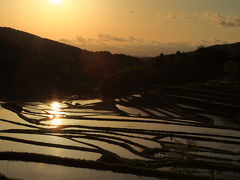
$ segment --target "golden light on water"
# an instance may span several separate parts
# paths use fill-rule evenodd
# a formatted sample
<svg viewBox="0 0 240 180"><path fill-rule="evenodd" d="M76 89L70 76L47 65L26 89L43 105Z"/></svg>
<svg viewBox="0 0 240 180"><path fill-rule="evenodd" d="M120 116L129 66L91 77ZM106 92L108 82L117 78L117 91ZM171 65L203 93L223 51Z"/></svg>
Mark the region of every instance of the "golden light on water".
<svg viewBox="0 0 240 180"><path fill-rule="evenodd" d="M50 105L53 111L60 111L61 109L60 110L61 106L60 103L56 102L54 102Z"/></svg>
<svg viewBox="0 0 240 180"><path fill-rule="evenodd" d="M61 125L61 119L53 119L52 121L52 125L58 126Z"/></svg>
<svg viewBox="0 0 240 180"><path fill-rule="evenodd" d="M63 116L63 113L58 112L54 111L50 111L48 112L52 114L48 116L51 120L52 119L59 118Z"/></svg>
<svg viewBox="0 0 240 180"><path fill-rule="evenodd" d="M61 119L58 118L61 118L64 114L65 113L61 112L61 107L62 107L60 103L58 102L54 102L49 106L51 106L51 110L47 112L50 113L49 117L51 120L51 125L57 126L61 125Z"/></svg>

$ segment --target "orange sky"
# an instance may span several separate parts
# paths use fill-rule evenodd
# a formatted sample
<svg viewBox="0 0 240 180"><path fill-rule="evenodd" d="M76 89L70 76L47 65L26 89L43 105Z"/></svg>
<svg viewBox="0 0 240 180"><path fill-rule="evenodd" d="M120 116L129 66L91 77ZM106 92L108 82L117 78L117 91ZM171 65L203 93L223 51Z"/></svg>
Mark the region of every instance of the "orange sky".
<svg viewBox="0 0 240 180"><path fill-rule="evenodd" d="M51 0L0 0L0 26L6 26L29 32L44 37L72 44L81 48L92 50L108 50L114 53L123 53L140 56L152 56L160 54L162 52L167 53L174 52L178 50L185 51L192 50L198 46L240 41L240 0L63 0L59 3L52 3Z"/></svg>

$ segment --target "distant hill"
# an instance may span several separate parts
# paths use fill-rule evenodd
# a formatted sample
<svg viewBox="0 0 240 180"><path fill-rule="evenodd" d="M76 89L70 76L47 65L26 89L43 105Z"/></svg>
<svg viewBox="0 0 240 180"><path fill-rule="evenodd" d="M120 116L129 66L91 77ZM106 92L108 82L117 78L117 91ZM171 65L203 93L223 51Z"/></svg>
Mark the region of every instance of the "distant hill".
<svg viewBox="0 0 240 180"><path fill-rule="evenodd" d="M0 92L4 97L6 96L18 98L34 97L43 97L58 96L84 93L92 91L96 88L99 82L109 75L120 70L128 67L141 65L142 61L135 57L119 54L114 55L108 52L92 52L51 40L39 37L28 33L5 27L0 27L0 64L1 62L0 73L1 88Z"/></svg>
<svg viewBox="0 0 240 180"><path fill-rule="evenodd" d="M225 52L230 56L228 57L236 58L234 57L240 56L240 42L236 42L238 43L226 44L220 45L216 45L208 47L208 48L219 49L220 49Z"/></svg>
<svg viewBox="0 0 240 180"><path fill-rule="evenodd" d="M103 98L110 99L120 97L153 89L163 88L167 86L175 86L190 83L204 83L213 80L229 82L240 82L240 43L236 43L232 44L218 45L207 47L201 47L192 52L181 52L179 51L173 54L166 55L162 54L151 59L144 60L147 65L143 67L135 68L137 67L130 68L114 74L103 81L100 85L100 91Z"/></svg>

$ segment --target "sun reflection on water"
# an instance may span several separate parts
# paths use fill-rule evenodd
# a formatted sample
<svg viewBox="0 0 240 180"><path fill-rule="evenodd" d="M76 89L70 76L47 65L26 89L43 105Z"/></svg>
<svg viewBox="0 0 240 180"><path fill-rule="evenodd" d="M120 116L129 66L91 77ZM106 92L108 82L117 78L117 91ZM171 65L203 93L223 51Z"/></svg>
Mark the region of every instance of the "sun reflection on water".
<svg viewBox="0 0 240 180"><path fill-rule="evenodd" d="M58 102L54 102L50 105L53 111L60 111L61 110L60 107L61 109L61 104Z"/></svg>
<svg viewBox="0 0 240 180"><path fill-rule="evenodd" d="M50 114L49 117L51 120L51 125L58 126L62 124L61 122L61 118L60 120L59 118L63 117L65 113L61 112L62 109L60 108L62 107L60 103L58 102L54 102L50 104L51 109L47 112Z"/></svg>
<svg viewBox="0 0 240 180"><path fill-rule="evenodd" d="M52 121L52 125L58 126L61 125L61 119L53 119Z"/></svg>

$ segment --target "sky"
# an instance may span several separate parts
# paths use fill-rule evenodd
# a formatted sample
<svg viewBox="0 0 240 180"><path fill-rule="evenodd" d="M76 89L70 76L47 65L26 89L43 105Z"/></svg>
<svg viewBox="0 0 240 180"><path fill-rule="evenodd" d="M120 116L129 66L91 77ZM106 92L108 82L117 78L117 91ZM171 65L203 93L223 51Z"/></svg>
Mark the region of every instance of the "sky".
<svg viewBox="0 0 240 180"><path fill-rule="evenodd" d="M0 0L0 26L5 27L10 27L40 36L69 44L85 49L93 51L109 51L113 53L122 53L137 56L147 57L148 56L156 56L162 53L168 54L178 51L190 51L195 49L200 46L207 46L215 44L231 43L240 41L240 0Z"/></svg>

